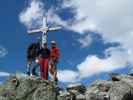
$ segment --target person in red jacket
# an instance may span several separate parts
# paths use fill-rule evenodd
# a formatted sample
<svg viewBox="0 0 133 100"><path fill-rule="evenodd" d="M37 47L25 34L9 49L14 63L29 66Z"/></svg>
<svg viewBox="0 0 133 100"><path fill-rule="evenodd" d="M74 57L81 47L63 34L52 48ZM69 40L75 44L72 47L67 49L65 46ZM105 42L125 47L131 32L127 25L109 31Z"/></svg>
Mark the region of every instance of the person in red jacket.
<svg viewBox="0 0 133 100"><path fill-rule="evenodd" d="M55 41L51 41L51 45L50 54L50 69L49 67L50 71L51 75L52 74L54 81L58 81L57 74L57 70L56 69L59 58L60 55L59 48L56 47L56 42Z"/></svg>
<svg viewBox="0 0 133 100"><path fill-rule="evenodd" d="M44 44L43 48L40 49L39 54L39 59L38 63L40 64L40 69L41 79L46 80L48 80L48 74L49 64L50 54L50 50L47 45L47 43L44 43Z"/></svg>

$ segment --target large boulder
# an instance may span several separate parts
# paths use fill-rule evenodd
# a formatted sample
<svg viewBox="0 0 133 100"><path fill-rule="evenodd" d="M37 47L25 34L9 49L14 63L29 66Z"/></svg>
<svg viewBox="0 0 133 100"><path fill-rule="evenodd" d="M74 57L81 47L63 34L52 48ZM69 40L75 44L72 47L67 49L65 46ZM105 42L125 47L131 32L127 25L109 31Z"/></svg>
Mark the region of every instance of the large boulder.
<svg viewBox="0 0 133 100"><path fill-rule="evenodd" d="M96 81L91 85L87 88L86 96L86 100L133 100L133 76L122 74L111 74L111 80L107 80L101 81L102 80Z"/></svg>
<svg viewBox="0 0 133 100"><path fill-rule="evenodd" d="M113 74L115 75L111 75L113 83L113 84L109 92L110 98L110 100L133 100L133 76L121 74L115 74L117 75Z"/></svg>
<svg viewBox="0 0 133 100"><path fill-rule="evenodd" d="M108 92L113 84L113 82L111 81L104 81L98 80L96 81L87 88L86 95L86 100L108 100L109 97Z"/></svg>
<svg viewBox="0 0 133 100"><path fill-rule="evenodd" d="M57 87L55 83L51 81L45 81L38 78L34 79L36 78L18 78L15 76L13 76L9 78L3 85L0 89L0 100L55 100L57 99L57 95L58 91Z"/></svg>

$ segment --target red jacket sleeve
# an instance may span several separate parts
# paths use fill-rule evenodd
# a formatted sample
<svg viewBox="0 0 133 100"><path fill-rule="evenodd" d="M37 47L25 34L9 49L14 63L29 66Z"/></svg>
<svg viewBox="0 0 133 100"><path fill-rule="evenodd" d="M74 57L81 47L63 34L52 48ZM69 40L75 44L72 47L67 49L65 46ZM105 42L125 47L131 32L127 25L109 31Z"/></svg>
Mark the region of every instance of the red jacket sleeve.
<svg viewBox="0 0 133 100"><path fill-rule="evenodd" d="M58 48L56 50L56 57L59 58L60 54L60 52Z"/></svg>
<svg viewBox="0 0 133 100"><path fill-rule="evenodd" d="M58 48L53 48L55 49L51 49L51 57L57 59L59 58L60 54L60 52Z"/></svg>

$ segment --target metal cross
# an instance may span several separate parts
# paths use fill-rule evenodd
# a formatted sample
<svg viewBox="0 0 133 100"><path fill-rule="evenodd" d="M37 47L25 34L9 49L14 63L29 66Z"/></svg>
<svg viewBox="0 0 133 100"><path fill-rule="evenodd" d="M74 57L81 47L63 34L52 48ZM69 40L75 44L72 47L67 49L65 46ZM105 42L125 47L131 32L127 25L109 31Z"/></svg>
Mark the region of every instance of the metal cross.
<svg viewBox="0 0 133 100"><path fill-rule="evenodd" d="M31 34L39 32L43 33L42 34L42 38L41 36L42 40L41 42L42 44L42 45L47 42L47 38L48 32L52 31L56 31L62 28L58 26L59 27L48 27L47 17L43 17L43 23L41 27L41 28L36 29L32 30L29 30L28 33Z"/></svg>

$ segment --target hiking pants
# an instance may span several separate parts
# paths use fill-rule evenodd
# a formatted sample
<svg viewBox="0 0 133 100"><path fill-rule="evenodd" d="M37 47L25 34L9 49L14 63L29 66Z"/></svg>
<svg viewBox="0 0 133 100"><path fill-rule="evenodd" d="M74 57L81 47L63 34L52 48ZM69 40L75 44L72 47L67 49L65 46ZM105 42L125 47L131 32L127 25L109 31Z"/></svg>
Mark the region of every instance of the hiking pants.
<svg viewBox="0 0 133 100"><path fill-rule="evenodd" d="M27 74L30 76L35 75L33 76L38 76L37 71L36 73L36 69L37 69L39 65L34 61L33 61L29 64L27 64Z"/></svg>
<svg viewBox="0 0 133 100"><path fill-rule="evenodd" d="M49 59L47 58L42 58L42 60L41 58L39 62L40 64L40 73L41 79L46 80L48 80L48 67Z"/></svg>

